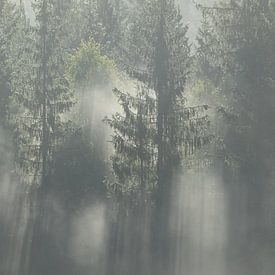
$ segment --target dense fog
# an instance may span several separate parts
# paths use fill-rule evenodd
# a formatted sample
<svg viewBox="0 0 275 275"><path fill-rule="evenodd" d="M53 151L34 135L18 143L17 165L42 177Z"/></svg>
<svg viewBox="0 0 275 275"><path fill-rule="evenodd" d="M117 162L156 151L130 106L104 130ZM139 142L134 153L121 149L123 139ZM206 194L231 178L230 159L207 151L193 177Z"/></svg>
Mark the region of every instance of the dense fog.
<svg viewBox="0 0 275 275"><path fill-rule="evenodd" d="M271 0L225 0L215 1L199 0L82 0L0 0L0 275L233 275L274 275L275 241L275 51L275 2Z"/></svg>

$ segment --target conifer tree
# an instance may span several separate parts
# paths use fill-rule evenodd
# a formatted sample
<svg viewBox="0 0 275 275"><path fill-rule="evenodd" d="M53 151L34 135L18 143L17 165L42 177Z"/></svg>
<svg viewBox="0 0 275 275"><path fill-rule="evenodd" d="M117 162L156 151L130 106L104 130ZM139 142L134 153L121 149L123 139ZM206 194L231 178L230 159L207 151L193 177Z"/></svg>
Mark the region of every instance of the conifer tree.
<svg viewBox="0 0 275 275"><path fill-rule="evenodd" d="M12 70L10 62L11 54L11 42L15 29L16 19L13 18L16 14L15 10L15 6L9 2L5 0L1 0L0 3L0 94L1 98L0 107L0 123L3 128L8 122L8 115L11 93L11 78Z"/></svg>
<svg viewBox="0 0 275 275"><path fill-rule="evenodd" d="M35 6L37 23L34 29L33 34L29 34L30 42L25 46L26 60L26 71L21 74L17 81L17 87L16 98L18 102L22 107L19 123L21 133L21 147L20 158L22 161L22 166L35 182L39 182L41 178L42 185L46 183L46 178L49 173L50 161L58 145L62 142L63 136L64 123L62 119L62 114L67 111L72 105L71 97L68 87L68 82L65 75L65 68L66 52L60 47L63 41L61 36L60 25L61 15L57 13L59 3L46 0L44 1L36 1Z"/></svg>
<svg viewBox="0 0 275 275"><path fill-rule="evenodd" d="M274 9L272 1L246 0L239 1L223 2L212 7L200 6L201 11L207 16L208 26L201 30L199 38L199 51L200 79L207 81L215 88L217 94L216 101L223 106L218 110L222 120L218 122L219 127L224 127L222 132L223 149L219 154L224 158L223 169L223 174L231 204L229 208L231 212L231 217L235 217L241 209L235 207L236 202L242 201L245 205L247 215L262 224L262 218L266 215L263 205L269 196L266 192L265 183L269 181L269 168L264 164L274 158L273 152L274 144L271 137L274 130L273 124L274 110L273 104L274 100L274 66L275 62L273 49L274 37ZM248 247L243 245L243 236L238 230L235 223L239 221L232 218L229 222L229 238L232 238L234 245L228 247L229 254L234 261ZM247 237L244 242L249 244L262 238L258 236L269 234L265 227L250 228L244 233ZM244 203L242 195L244 189L247 197ZM256 273L260 272L255 264L253 268ZM228 183L236 184L233 189ZM233 182L232 175L237 175ZM203 66L203 64L211 64L211 66ZM250 253L247 257L253 257Z"/></svg>
<svg viewBox="0 0 275 275"><path fill-rule="evenodd" d="M156 181L156 148L155 144L156 132L155 122L156 102L153 94L144 85L139 85L137 95L133 96L128 93L122 92L118 89L114 89L114 93L123 110L123 114L117 113L110 118L105 118L105 122L113 129L112 141L115 149L115 154L112 158L112 165L115 176L115 183L110 182L109 190L123 199L123 194L131 201L135 200L136 203L143 203L146 198L146 194L151 194L154 190ZM135 198L130 195L135 194Z"/></svg>
<svg viewBox="0 0 275 275"><path fill-rule="evenodd" d="M256 1L248 1L225 3L212 7L199 7L207 20L207 24L203 22L198 38L198 62L200 73L200 77L212 83L213 87L223 95L220 99L225 107L219 109L220 113L236 127L237 124L239 129L250 129L254 131L262 124L261 120L266 120L265 116L265 112L257 112L261 102L268 106L267 101L271 101L272 95L271 91L273 86L268 80L272 80L272 74L274 59L271 49L272 49L274 17L271 2L268 6L262 1L254 0ZM240 151L234 151L235 156L240 155ZM245 156L243 151L241 159ZM244 136L248 133L243 132Z"/></svg>
<svg viewBox="0 0 275 275"><path fill-rule="evenodd" d="M99 44L104 54L108 54L108 56L113 56L117 54L118 48L122 35L122 30L124 10L126 5L123 0L82 0L75 4L76 16L76 21L78 21L74 23L78 26L78 33L77 35L80 43L82 39L86 42L92 39Z"/></svg>
<svg viewBox="0 0 275 275"><path fill-rule="evenodd" d="M155 207L155 213L152 225L152 248L160 269L163 270L169 266L169 257L172 257L171 244L168 243L169 229L168 223L169 211L169 206L173 176L178 171L189 154L192 154L204 144L210 142L204 131L208 124L208 116L204 114L208 109L207 105L190 107L186 106L186 100L184 95L186 83L191 69L192 58L190 46L186 35L187 27L183 25L182 17L173 0L165 1L146 0L140 5L130 27L130 31L128 43L128 50L124 48L126 53L121 65L128 73L133 78L143 85L147 93L137 93L137 95L115 91L123 108L124 116L116 115L108 122L115 131L113 142L115 149L115 154L113 158L113 169L118 181L119 194L123 194L120 190L126 187L124 193L128 194L136 190L145 183L147 191L152 189L151 193ZM139 120L143 121L142 125L146 135L142 138ZM143 117L139 112L144 106L147 111L143 112ZM144 155L139 155L139 148L143 149ZM143 178L149 172L153 176ZM148 159L152 165L145 165ZM146 150L148 144L151 150ZM150 94L151 101L147 101ZM144 175L138 172L143 171Z"/></svg>
<svg viewBox="0 0 275 275"><path fill-rule="evenodd" d="M207 110L207 106L199 106L189 109L186 105L184 94L186 82L191 69L191 61L190 46L186 35L187 27L183 25L182 17L173 0L165 1L159 1L150 0L142 2L131 25L129 36L129 49L128 60L121 65L128 73L146 86L154 91L154 96L156 101L155 122L157 134L155 141L157 145L157 174L158 188L160 193L167 193L161 189L169 186L168 179L172 176L173 170L177 168L183 159L184 151L189 151L188 147L197 146L197 140L195 143L192 131L195 127L187 127L187 118L195 117ZM186 116L187 112L190 116Z"/></svg>

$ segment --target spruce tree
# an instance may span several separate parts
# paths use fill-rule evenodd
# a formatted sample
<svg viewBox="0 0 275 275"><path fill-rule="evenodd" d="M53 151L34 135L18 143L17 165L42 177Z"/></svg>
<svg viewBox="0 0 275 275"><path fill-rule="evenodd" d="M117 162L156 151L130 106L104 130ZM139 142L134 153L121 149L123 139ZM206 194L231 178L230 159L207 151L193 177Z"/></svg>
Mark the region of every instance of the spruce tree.
<svg viewBox="0 0 275 275"><path fill-rule="evenodd" d="M116 153L112 157L112 166L115 177L115 182L109 181L109 190L122 199L125 195L127 205L132 206L127 203L135 201L136 204L143 204L146 199L146 194L153 193L156 182L156 148L155 144L156 134L155 119L156 105L156 101L152 92L143 85L137 84L138 91L136 96L114 89L114 93L123 111L123 114L117 113L110 118L105 118L105 122L113 129L112 142Z"/></svg>
<svg viewBox="0 0 275 275"><path fill-rule="evenodd" d="M79 38L78 44L82 40L86 42L92 39L98 44L99 44L103 53L109 56L113 57L118 54L118 46L120 43L123 35L122 31L123 21L124 23L123 14L125 17L125 12L124 12L126 5L123 0L82 0L75 4L75 25L78 26L76 31L79 32L75 35Z"/></svg>
<svg viewBox="0 0 275 275"><path fill-rule="evenodd" d="M123 108L124 116L116 115L108 122L115 131L113 142L115 146L115 154L113 158L113 164L114 172L117 177L119 190L127 188L126 194L131 194L132 188L137 191L142 182L146 184L148 190L153 187L151 194L155 207L152 231L152 246L157 264L161 270L169 267L169 257L172 257L172 247L167 240L169 239L169 224L168 220L173 176L180 170L187 157L209 141L203 129L207 128L209 118L204 114L208 109L207 105L188 107L184 93L188 77L190 73L192 60L190 47L186 33L188 28L183 24L182 17L173 0L165 1L146 0L141 3L130 25L130 30L128 38L128 46L124 48L125 56L120 65L133 78L145 87L148 93L135 95L115 91ZM141 135L139 125L141 119L146 136ZM143 178L148 172L152 175L147 179ZM151 166L145 165L146 160L150 160ZM137 173L135 169L143 171L144 175ZM139 147L144 154L142 158L139 152ZM153 102L154 108L150 108L149 102ZM140 113L143 105L146 111ZM148 94L152 100L147 101ZM146 150L148 143L150 151Z"/></svg>
<svg viewBox="0 0 275 275"><path fill-rule="evenodd" d="M21 153L22 165L33 180L39 183L40 179L42 184L46 184L46 178L49 173L50 161L58 145L62 142L63 136L62 130L64 123L62 119L62 114L70 109L72 103L68 86L68 82L65 76L65 67L66 53L60 47L63 41L60 35L60 15L56 12L58 8L57 2L46 1L37 1L35 5L37 24L34 29L33 34L29 34L30 41L26 46L25 51L27 55L26 69L25 73L21 73L20 77L16 83L20 85L16 94L16 99L22 107L19 126L22 133L21 143L22 147Z"/></svg>
<svg viewBox="0 0 275 275"><path fill-rule="evenodd" d="M124 50L129 53L121 65L128 73L132 77L136 79L154 91L154 95L156 102L156 106L155 121L157 129L156 141L157 145L157 178L159 190L168 186L167 181L172 176L173 170L177 169L183 160L184 151L189 151L188 147L192 147L191 142L196 148L192 131L195 127L187 127L189 119L193 116L200 115L207 110L208 106L199 106L189 109L186 105L186 100L184 94L187 79L191 70L191 64L192 60L187 35L186 37L187 28L183 23L179 9L176 8L174 1L151 1L143 1L133 19L130 29L128 41L128 50ZM190 116L186 116L187 112Z"/></svg>
<svg viewBox="0 0 275 275"><path fill-rule="evenodd" d="M246 245L256 241L269 234L267 229L263 225L262 219L266 213L263 204L270 196L266 191L265 183L269 181L269 167L265 164L274 158L273 150L274 146L272 134L274 130L273 124L274 110L273 104L274 100L274 90L273 75L275 62L273 49L274 37L274 7L272 1L247 0L239 1L223 2L212 7L200 6L201 11L207 16L208 26L201 30L199 38L199 49L200 79L207 81L215 88L217 95L215 101L223 107L217 109L222 120L218 123L222 129L222 151L217 150L223 157L223 174L226 188L231 203L229 207L231 217L236 217L240 210L234 206L241 201L245 204L246 217L251 217L259 222L252 222L254 228L250 227L245 233L245 241L235 225L240 220L231 219L229 223L229 237L234 246L228 246L229 253L233 261L247 249ZM252 265L255 274L260 272L256 265ZM246 193L247 198L243 202L242 192ZM248 254L249 262L255 256ZM202 64L211 64L208 68ZM231 183L236 185L233 189ZM219 70L218 74L212 73ZM233 174L235 178L233 182L232 178ZM248 268L247 272L251 272Z"/></svg>
<svg viewBox="0 0 275 275"><path fill-rule="evenodd" d="M10 62L11 54L11 46L12 48L11 42L16 25L16 19L13 17L16 15L16 11L15 6L8 1L2 0L0 2L0 94L1 98L0 109L0 121L1 127L7 126L8 120L8 114L10 105L11 89L11 78L12 70Z"/></svg>

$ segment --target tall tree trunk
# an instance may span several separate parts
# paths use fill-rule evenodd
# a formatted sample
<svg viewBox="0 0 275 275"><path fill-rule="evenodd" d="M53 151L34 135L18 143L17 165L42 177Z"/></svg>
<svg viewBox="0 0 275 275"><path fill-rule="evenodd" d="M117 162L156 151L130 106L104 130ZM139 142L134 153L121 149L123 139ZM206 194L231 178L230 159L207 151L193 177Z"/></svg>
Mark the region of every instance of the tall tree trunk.
<svg viewBox="0 0 275 275"><path fill-rule="evenodd" d="M42 158L42 185L44 185L46 180L47 166L48 143L47 119L47 84L46 86L47 80L47 51L46 47L47 25L47 0L44 0L42 6L42 28L41 26L42 34L42 68L42 92L43 96L42 101L42 140L41 144Z"/></svg>

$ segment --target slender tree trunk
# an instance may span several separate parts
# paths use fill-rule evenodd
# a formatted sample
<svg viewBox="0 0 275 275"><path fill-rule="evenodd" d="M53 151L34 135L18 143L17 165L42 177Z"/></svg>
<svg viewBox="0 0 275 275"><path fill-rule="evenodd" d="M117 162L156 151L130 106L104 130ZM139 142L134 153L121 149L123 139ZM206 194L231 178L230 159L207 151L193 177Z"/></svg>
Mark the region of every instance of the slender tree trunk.
<svg viewBox="0 0 275 275"><path fill-rule="evenodd" d="M46 86L47 78L47 52L46 47L47 25L47 0L44 0L42 5L42 42L43 46L42 53L42 92L43 96L42 103L42 140L41 144L42 158L42 185L44 185L46 180L47 166L48 143L47 119L47 84Z"/></svg>
<svg viewBox="0 0 275 275"><path fill-rule="evenodd" d="M167 131L167 112L169 109L169 103L167 99L168 87L168 61L169 55L164 35L164 30L165 24L164 15L161 14L159 29L157 34L158 38L155 51L155 86L157 101L157 151L158 155L157 164L157 184L155 217L153 246L159 271L168 271L168 254L169 256L168 232L169 192L170 187L169 180L168 171L166 139ZM163 8L166 6L163 3Z"/></svg>

